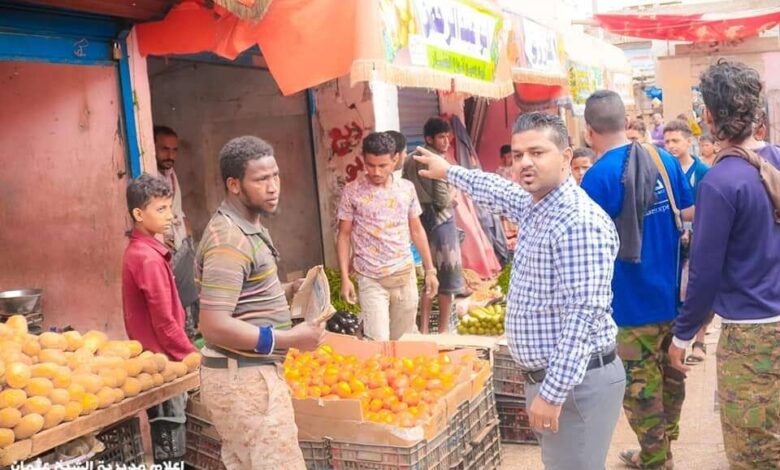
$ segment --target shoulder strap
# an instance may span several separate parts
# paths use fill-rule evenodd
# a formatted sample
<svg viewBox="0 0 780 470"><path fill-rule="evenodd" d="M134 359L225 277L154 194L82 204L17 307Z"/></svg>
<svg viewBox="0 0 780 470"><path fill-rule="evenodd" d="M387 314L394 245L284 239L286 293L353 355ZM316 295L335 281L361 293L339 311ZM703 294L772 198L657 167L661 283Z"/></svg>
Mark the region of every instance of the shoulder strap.
<svg viewBox="0 0 780 470"><path fill-rule="evenodd" d="M679 231L683 232L683 226L680 212L676 204L675 196L669 177L667 170L656 147L650 144L643 144L643 148L650 154L658 170L666 189L669 202L674 217L675 223Z"/></svg>

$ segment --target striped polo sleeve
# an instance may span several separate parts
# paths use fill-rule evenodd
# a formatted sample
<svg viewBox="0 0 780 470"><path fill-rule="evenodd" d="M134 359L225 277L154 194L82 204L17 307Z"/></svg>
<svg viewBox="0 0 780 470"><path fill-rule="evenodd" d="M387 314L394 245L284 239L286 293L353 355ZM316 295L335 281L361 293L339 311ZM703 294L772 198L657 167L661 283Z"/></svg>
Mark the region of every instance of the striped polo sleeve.
<svg viewBox="0 0 780 470"><path fill-rule="evenodd" d="M251 271L252 262L251 249L245 237L235 225L229 224L225 218L212 220L209 225L199 248L198 260L200 277L199 281L201 290L200 297L201 309L226 312L232 315L235 311L246 279Z"/></svg>

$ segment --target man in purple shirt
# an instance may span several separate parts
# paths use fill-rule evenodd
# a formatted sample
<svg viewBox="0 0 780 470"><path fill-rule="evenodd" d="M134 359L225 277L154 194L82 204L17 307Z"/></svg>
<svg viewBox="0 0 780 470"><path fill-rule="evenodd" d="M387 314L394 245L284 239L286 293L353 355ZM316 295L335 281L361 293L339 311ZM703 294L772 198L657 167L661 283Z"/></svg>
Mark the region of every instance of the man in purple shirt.
<svg viewBox="0 0 780 470"><path fill-rule="evenodd" d="M689 369L682 363L686 347L703 323L712 308L724 321L717 354L718 382L721 420L726 453L732 469L780 469L780 214L780 158L780 148L757 141L753 135L762 89L761 78L756 71L742 64L719 61L701 76L700 88L706 107L704 119L723 149L715 159L715 164L699 185L686 300L673 328L674 338L669 350L673 366L684 372ZM759 157L750 157L749 150L757 153ZM748 150L743 157L739 148Z"/></svg>
<svg viewBox="0 0 780 470"><path fill-rule="evenodd" d="M663 116L657 112L653 114L653 127L651 130L651 134L652 142L657 148L665 149L665 144L664 135L665 125Z"/></svg>

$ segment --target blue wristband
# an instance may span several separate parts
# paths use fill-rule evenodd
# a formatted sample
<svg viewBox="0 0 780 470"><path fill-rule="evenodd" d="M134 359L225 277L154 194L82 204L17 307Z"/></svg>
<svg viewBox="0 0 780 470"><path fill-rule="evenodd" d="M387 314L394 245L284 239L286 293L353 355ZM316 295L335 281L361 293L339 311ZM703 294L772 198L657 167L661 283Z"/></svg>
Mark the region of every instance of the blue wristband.
<svg viewBox="0 0 780 470"><path fill-rule="evenodd" d="M262 326L264 327L259 327L259 331L257 343L255 348L255 352L262 354L267 355L272 353L274 349L274 345L275 341L273 333L273 328L270 326Z"/></svg>

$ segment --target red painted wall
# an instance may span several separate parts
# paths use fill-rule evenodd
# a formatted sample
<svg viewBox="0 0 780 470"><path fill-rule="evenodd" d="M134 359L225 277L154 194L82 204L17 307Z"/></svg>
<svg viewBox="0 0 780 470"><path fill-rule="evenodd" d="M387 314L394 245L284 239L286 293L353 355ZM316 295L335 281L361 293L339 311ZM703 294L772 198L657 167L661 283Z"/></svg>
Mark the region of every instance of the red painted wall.
<svg viewBox="0 0 780 470"><path fill-rule="evenodd" d="M127 181L125 152L119 129L118 81L115 68L12 62L0 62L0 208L0 290L34 287L44 288L44 325L71 325L80 330L99 329L114 337L124 337L121 303L121 258L126 242L124 234L129 225L124 194Z"/></svg>
<svg viewBox="0 0 780 470"><path fill-rule="evenodd" d="M520 111L512 97L491 102L488 109L483 128L483 132L478 147L478 153L483 169L487 171L493 171L500 166L500 155L499 153L501 145L510 144L511 130L513 124Z"/></svg>

